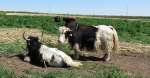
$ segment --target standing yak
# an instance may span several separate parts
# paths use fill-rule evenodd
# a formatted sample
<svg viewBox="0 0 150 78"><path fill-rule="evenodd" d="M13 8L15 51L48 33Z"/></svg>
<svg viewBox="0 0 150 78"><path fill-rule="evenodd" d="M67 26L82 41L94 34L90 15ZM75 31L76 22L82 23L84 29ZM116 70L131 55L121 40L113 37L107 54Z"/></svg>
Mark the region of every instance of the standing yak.
<svg viewBox="0 0 150 78"><path fill-rule="evenodd" d="M88 26L87 24L87 26L79 24L76 30L72 30L68 27L64 26L60 27L59 28L60 35L58 40L59 40L60 43L64 43L69 42L72 47L74 50L75 54L75 58L78 59L79 59L79 54L81 51L86 49L87 50L94 50L98 51L103 50L104 53L105 51L105 55L103 56L103 60L105 61L109 61L110 59L110 53L113 51L117 51L118 49L118 38L116 30L111 26L101 25L93 27L95 26Z"/></svg>
<svg viewBox="0 0 150 78"><path fill-rule="evenodd" d="M60 27L59 29L60 35L58 40L60 43L69 42L72 47L74 50L75 54L75 58L78 59L79 57L79 53L86 48L88 50L94 50L98 51L103 50L104 53L105 51L105 54L103 58L104 61L109 61L110 59L110 52L114 51L117 52L118 50L118 44L119 42L117 33L115 29L111 26L102 25L96 26L95 27L90 25L80 24L78 23L74 17L63 17L63 21L65 22L65 27ZM58 16L54 18L55 22L59 22L61 21L61 17Z"/></svg>

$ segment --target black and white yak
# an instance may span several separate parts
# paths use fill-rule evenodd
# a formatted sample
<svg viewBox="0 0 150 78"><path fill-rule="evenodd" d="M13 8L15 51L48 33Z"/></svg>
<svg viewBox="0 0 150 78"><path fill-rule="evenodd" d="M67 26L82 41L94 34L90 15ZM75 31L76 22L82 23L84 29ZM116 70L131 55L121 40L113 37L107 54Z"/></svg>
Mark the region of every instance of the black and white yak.
<svg viewBox="0 0 150 78"><path fill-rule="evenodd" d="M69 42L69 43L72 47L74 50L75 54L75 58L78 59L79 59L79 55L81 51L86 49L87 50L96 50L97 52L103 50L104 53L105 51L105 55L103 56L103 60L105 61L109 61L110 59L110 53L113 51L117 51L118 49L118 38L116 30L111 26L102 25L96 26L90 26L81 25L77 26L75 30L70 29L71 25L70 27L66 26L59 27L59 31L60 33L58 41L61 43L64 43ZM73 24L72 26L74 26Z"/></svg>
<svg viewBox="0 0 150 78"><path fill-rule="evenodd" d="M27 53L24 59L24 61L29 62L36 62L40 63L40 62L44 64L44 65L46 68L48 64L48 66L53 66L60 67L67 66L78 67L82 65L80 62L77 62L73 61L71 57L66 54L62 51L61 51L56 48L52 48L48 47L45 45L41 44L41 43L38 38L39 37L28 36L30 37L26 38L25 37L23 33L23 37L26 41L27 45Z"/></svg>

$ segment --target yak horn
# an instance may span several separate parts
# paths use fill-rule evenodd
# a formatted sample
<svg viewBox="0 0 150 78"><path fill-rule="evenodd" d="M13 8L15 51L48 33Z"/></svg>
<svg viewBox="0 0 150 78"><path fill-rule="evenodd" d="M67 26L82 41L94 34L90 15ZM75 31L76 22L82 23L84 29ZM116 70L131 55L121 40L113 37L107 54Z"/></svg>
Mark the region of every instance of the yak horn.
<svg viewBox="0 0 150 78"><path fill-rule="evenodd" d="M42 25L42 31L40 39L40 42L43 42L44 30L44 25Z"/></svg>
<svg viewBox="0 0 150 78"><path fill-rule="evenodd" d="M43 42L44 31L42 31L40 39L41 42Z"/></svg>
<svg viewBox="0 0 150 78"><path fill-rule="evenodd" d="M25 38L25 31L23 34L23 39L27 41L28 39Z"/></svg>

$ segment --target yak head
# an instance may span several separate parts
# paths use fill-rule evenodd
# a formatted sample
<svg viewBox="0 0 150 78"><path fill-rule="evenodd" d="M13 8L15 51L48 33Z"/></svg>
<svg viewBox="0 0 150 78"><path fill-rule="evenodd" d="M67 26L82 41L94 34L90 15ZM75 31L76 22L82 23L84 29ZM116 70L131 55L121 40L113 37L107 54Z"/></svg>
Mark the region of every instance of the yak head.
<svg viewBox="0 0 150 78"><path fill-rule="evenodd" d="M23 36L23 37L26 42L28 51L31 52L35 52L39 50L41 46L41 42L40 42L38 37L30 36L26 38L24 34L26 33L24 31Z"/></svg>
<svg viewBox="0 0 150 78"><path fill-rule="evenodd" d="M68 28L64 26L60 27L59 28L59 32L60 34L59 35L58 42L64 44L62 43L67 43L72 39L73 35L72 31Z"/></svg>
<svg viewBox="0 0 150 78"><path fill-rule="evenodd" d="M41 60L40 49L42 44L41 43L38 37L31 36L25 37L24 33L25 35L25 31L23 34L23 38L26 42L27 46L26 48L28 52L27 57L28 58L32 61L28 61L35 64L41 64ZM39 61L40 59L40 63Z"/></svg>

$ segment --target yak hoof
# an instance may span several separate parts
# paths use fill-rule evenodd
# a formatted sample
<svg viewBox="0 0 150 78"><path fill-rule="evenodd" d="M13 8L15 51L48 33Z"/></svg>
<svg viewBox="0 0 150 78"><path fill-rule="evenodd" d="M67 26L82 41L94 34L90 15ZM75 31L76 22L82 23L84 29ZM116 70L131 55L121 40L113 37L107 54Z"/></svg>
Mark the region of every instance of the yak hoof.
<svg viewBox="0 0 150 78"><path fill-rule="evenodd" d="M26 62L30 62L30 57L26 56L24 58L25 63Z"/></svg>
<svg viewBox="0 0 150 78"><path fill-rule="evenodd" d="M110 61L110 56L107 54L105 54L103 58L103 61L108 62L106 61Z"/></svg>
<svg viewBox="0 0 150 78"><path fill-rule="evenodd" d="M76 60L79 60L79 55L75 55L72 57Z"/></svg>

